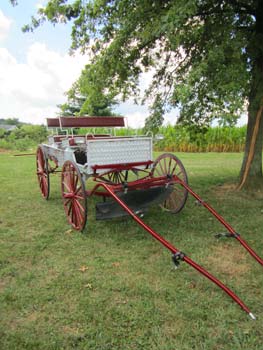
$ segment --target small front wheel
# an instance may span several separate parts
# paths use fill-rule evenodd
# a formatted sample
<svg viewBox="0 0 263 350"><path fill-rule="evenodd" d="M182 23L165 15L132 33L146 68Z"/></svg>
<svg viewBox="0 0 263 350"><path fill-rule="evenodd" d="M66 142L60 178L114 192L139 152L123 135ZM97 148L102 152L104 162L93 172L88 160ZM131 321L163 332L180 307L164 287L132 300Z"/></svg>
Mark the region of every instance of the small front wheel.
<svg viewBox="0 0 263 350"><path fill-rule="evenodd" d="M87 218L87 197L85 189L85 185L80 172L77 166L73 161L67 161L63 164L61 182L62 198L65 212L69 223L74 229L79 231L83 231L85 227Z"/></svg>
<svg viewBox="0 0 263 350"><path fill-rule="evenodd" d="M187 184L188 184L188 180L186 172L184 167L182 163L175 155L168 153L164 153L157 158L154 163L152 170L151 175L155 177L159 177L166 176L171 179L175 175ZM175 182L171 184L173 190L169 196L162 205L162 208L175 214L176 213L180 212L183 208L186 202L188 195L188 191L183 187L179 184Z"/></svg>

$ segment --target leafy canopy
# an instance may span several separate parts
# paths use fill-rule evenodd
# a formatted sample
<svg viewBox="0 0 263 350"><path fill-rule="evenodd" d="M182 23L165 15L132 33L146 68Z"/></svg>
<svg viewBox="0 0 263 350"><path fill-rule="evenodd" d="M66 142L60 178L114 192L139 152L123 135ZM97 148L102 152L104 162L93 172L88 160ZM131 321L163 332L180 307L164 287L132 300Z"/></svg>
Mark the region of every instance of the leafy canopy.
<svg viewBox="0 0 263 350"><path fill-rule="evenodd" d="M92 82L92 86L113 96L121 96L125 99L131 96L139 97L139 86L138 81L141 73L150 70L154 72L151 83L145 95L152 103L152 120L154 125L160 125L164 111L172 107L180 106L181 110L180 120L189 123L206 124L213 118L222 118L226 120L239 115L249 94L253 67L262 46L262 38L255 35L255 15L259 0L95 0L85 1L49 0L46 6L38 10L37 16L33 17L30 25L25 26L24 31L33 30L47 20L55 24L72 21L72 51L79 49L92 52L92 64L86 67L86 75Z"/></svg>

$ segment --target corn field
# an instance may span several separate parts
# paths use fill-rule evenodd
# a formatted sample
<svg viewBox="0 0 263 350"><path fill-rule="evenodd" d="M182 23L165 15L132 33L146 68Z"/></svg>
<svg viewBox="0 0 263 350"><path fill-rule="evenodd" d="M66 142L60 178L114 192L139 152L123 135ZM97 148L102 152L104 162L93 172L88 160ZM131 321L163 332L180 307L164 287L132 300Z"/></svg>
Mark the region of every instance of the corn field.
<svg viewBox="0 0 263 350"><path fill-rule="evenodd" d="M199 130L193 128L177 126L170 126L161 127L159 132L165 137L161 140L155 143L155 150L158 151L181 152L240 152L244 151L246 132L246 126L240 127L211 127Z"/></svg>

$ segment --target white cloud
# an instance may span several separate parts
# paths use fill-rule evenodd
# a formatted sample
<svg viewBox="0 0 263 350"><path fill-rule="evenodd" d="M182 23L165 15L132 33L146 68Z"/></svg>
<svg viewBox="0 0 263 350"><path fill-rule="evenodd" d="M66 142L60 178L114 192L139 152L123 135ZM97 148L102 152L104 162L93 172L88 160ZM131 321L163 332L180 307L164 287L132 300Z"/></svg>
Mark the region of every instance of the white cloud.
<svg viewBox="0 0 263 350"><path fill-rule="evenodd" d="M48 0L39 0L37 1L35 6L37 7L35 8L39 8L37 9L44 7L46 5L47 1Z"/></svg>
<svg viewBox="0 0 263 350"><path fill-rule="evenodd" d="M88 58L77 54L75 56L63 55L48 49L45 44L35 43L28 49L25 63L20 63L4 48L0 48L0 102L1 108L0 113L0 117L16 117L25 122L38 123L43 123L46 117L55 116L57 109L57 104L63 103L66 99L64 92L68 90L72 84L79 76L84 66L88 61Z"/></svg>
<svg viewBox="0 0 263 350"><path fill-rule="evenodd" d="M1 41L6 38L7 35L11 26L12 22L12 20L5 16L1 10L0 11L0 41Z"/></svg>
<svg viewBox="0 0 263 350"><path fill-rule="evenodd" d="M126 119L127 117L126 125L127 125L132 128L140 128L144 126L144 123L147 116L143 111L139 111L131 113L127 112L127 114L125 114Z"/></svg>
<svg viewBox="0 0 263 350"><path fill-rule="evenodd" d="M149 115L149 106L146 104L142 106L140 105L135 105L132 100L128 100L127 102L121 104L116 108L116 112L122 115L126 118L127 118L126 123L129 127L134 128L140 128L144 126L145 120ZM175 108L170 111L170 112L165 114L164 117L164 125L170 124L173 125L175 124L177 119L179 115L179 109Z"/></svg>

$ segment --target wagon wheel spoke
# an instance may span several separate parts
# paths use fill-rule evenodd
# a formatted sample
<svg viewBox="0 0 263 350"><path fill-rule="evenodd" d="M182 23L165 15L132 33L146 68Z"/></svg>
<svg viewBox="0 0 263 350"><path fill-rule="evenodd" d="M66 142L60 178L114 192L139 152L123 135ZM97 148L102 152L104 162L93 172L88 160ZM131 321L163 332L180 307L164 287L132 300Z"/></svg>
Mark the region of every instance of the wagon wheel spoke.
<svg viewBox="0 0 263 350"><path fill-rule="evenodd" d="M172 158L170 158L169 161L168 170L168 174L172 174L171 170Z"/></svg>
<svg viewBox="0 0 263 350"><path fill-rule="evenodd" d="M67 206L69 206L67 205L71 202L71 198L69 198L69 199L64 201L64 205ZM66 193L64 191L63 195L65 196Z"/></svg>
<svg viewBox="0 0 263 350"><path fill-rule="evenodd" d="M70 200L70 202L68 206L67 207L67 215L70 215L72 210L72 200Z"/></svg>
<svg viewBox="0 0 263 350"><path fill-rule="evenodd" d="M159 164L161 175L162 173L162 176L167 174L164 170L162 164L162 159Z"/></svg>
<svg viewBox="0 0 263 350"><path fill-rule="evenodd" d="M169 174L168 170L167 172L166 158L164 158L164 172L167 174ZM169 160L170 162L170 159Z"/></svg>
<svg viewBox="0 0 263 350"><path fill-rule="evenodd" d="M169 178L175 175L181 180L188 184L187 175L183 165L179 159L175 155L168 153L164 153L155 160L157 161L154 162L151 174L154 177L159 177L166 176ZM172 191L169 196L165 201L162 206L164 209L169 211L173 213L178 213L184 206L188 195L188 191L178 183L174 181L170 184Z"/></svg>
<svg viewBox="0 0 263 350"><path fill-rule="evenodd" d="M73 169L71 170L70 170L69 175L70 181L69 180L70 188L70 189L73 193L74 189L74 169Z"/></svg>
<svg viewBox="0 0 263 350"><path fill-rule="evenodd" d="M48 193L47 192L47 183L44 177L42 177L40 181L40 186L43 193L44 194Z"/></svg>
<svg viewBox="0 0 263 350"><path fill-rule="evenodd" d="M71 211L70 212L71 223L74 225L75 225L74 216L74 206L72 201Z"/></svg>
<svg viewBox="0 0 263 350"><path fill-rule="evenodd" d="M73 178L74 182L74 188L75 190L78 186L78 183L79 179L76 173L74 175L74 180Z"/></svg>
<svg viewBox="0 0 263 350"><path fill-rule="evenodd" d="M66 188L69 193L70 191L70 189L66 181L63 181L63 184ZM65 191L65 193L66 193L66 192Z"/></svg>
<svg viewBox="0 0 263 350"><path fill-rule="evenodd" d="M181 171L175 174L175 175L180 178L180 176L184 173Z"/></svg>
<svg viewBox="0 0 263 350"><path fill-rule="evenodd" d="M82 196L75 195L75 198L80 200L84 200L84 197Z"/></svg>
<svg viewBox="0 0 263 350"><path fill-rule="evenodd" d="M168 174L173 175L176 169L177 165L177 164L176 162L172 170L172 171Z"/></svg>
<svg viewBox="0 0 263 350"><path fill-rule="evenodd" d="M76 220L77 220L76 224L78 224L79 221L81 223L83 219L82 212L81 214L80 207L77 205L79 205L77 201L74 201L74 207L76 216Z"/></svg>
<svg viewBox="0 0 263 350"><path fill-rule="evenodd" d="M175 192L184 193L185 191L185 189L184 188L180 186L181 187L177 186L174 186L174 190Z"/></svg>
<svg viewBox="0 0 263 350"><path fill-rule="evenodd" d="M75 201L76 204L79 209L81 209L82 212L86 211L85 210L83 206L81 205L79 201ZM83 200L83 197L82 198Z"/></svg>
<svg viewBox="0 0 263 350"><path fill-rule="evenodd" d="M161 169L159 169L156 167L155 171L158 175L159 177L163 176L163 175L160 170Z"/></svg>
<svg viewBox="0 0 263 350"><path fill-rule="evenodd" d="M75 191L75 195L77 195L82 189L82 188L80 185Z"/></svg>

